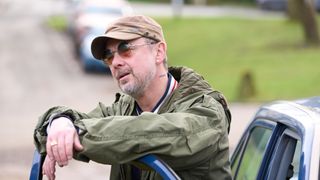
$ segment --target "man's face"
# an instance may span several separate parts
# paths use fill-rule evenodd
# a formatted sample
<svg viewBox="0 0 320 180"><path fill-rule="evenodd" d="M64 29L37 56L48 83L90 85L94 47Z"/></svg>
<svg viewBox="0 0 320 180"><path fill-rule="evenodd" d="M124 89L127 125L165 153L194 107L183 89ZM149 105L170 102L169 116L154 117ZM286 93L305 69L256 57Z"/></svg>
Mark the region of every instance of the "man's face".
<svg viewBox="0 0 320 180"><path fill-rule="evenodd" d="M113 56L104 61L108 64L114 78L117 82L121 90L125 93L135 98L141 97L147 89L151 82L155 79L156 71L156 56L155 45L149 43L143 38L133 40L129 41L122 41L110 39L107 44L106 49L113 51ZM127 47L131 47L129 51Z"/></svg>

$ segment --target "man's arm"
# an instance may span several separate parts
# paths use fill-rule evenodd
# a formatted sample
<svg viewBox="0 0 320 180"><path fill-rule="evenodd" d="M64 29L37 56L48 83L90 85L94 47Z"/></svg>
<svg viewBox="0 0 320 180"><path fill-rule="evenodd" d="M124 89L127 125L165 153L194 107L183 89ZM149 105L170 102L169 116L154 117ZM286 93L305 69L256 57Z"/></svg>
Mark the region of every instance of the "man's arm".
<svg viewBox="0 0 320 180"><path fill-rule="evenodd" d="M183 109L179 109L175 112L160 114L151 113L149 112L143 113L139 116L113 116L95 119L80 119L74 122L76 126L83 131L80 135L81 142L84 146L84 150L76 153L75 158L84 159L89 159L103 164L127 163L133 160L148 154L155 154L170 157L189 157L205 149L211 148L201 158L207 158L220 148L227 148L228 141L221 143L221 137L227 137L227 130L228 124L222 106L215 100L211 97L205 95L197 99L192 103L190 103L190 107ZM189 163L185 161L185 166Z"/></svg>
<svg viewBox="0 0 320 180"><path fill-rule="evenodd" d="M176 109L174 112L161 114L147 113L143 113L139 116L113 116L93 118L75 113L76 116L82 116L74 121L75 126L81 131L80 135L80 139L84 149L80 152L75 152L75 158L84 161L92 160L104 164L126 163L148 154L157 154L162 156L179 158L193 156L198 153L202 159L207 158L213 155L214 152L222 148L227 148L227 141L221 142L221 137L227 138L227 130L228 124L222 106L211 96L204 95L191 101L181 109ZM186 162L181 165L188 165L188 163L195 163L201 159L196 159L192 162ZM205 153L199 153L205 149Z"/></svg>

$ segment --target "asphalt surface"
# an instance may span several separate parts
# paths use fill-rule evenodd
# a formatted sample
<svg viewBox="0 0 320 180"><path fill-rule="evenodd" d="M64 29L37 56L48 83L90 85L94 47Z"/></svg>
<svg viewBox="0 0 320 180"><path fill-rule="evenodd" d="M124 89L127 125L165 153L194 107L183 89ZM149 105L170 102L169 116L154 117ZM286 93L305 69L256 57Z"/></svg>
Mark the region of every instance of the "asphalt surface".
<svg viewBox="0 0 320 180"><path fill-rule="evenodd" d="M107 104L113 102L114 94L118 89L110 76L98 74L90 74L84 73L78 60L74 57L71 42L66 33L56 32L45 25L44 21L48 15L65 13L67 7L64 1L58 0L2 0L0 4L0 82L0 111L2 128L0 132L0 180L17 180L28 178L34 149L32 134L38 118L44 111L53 106L64 105L86 112L94 108L100 100ZM84 163L73 161L69 167L58 168L57 179L67 179L72 178L81 179L106 179L110 167L94 163ZM232 103L231 108L233 115L233 120L230 135L230 145L232 150L241 133L260 104L242 104ZM137 13L152 15L170 15L171 7L161 5L155 6L136 4L132 6ZM185 16L193 14L199 14L199 7L195 7L194 10L184 10ZM214 16L204 7L202 16ZM243 12L247 17L248 13L241 10L233 10L226 8L231 12ZM254 16L263 12L253 10L251 16ZM219 12L228 12L220 9Z"/></svg>

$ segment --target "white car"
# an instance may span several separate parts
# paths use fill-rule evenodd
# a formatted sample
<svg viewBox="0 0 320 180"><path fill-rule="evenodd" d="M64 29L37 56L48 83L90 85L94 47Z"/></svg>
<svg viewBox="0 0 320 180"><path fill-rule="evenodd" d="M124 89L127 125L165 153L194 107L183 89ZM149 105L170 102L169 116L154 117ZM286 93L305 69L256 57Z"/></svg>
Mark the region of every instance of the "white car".
<svg viewBox="0 0 320 180"><path fill-rule="evenodd" d="M319 180L320 178L320 124L320 96L294 101L275 101L261 107L257 112L252 121L242 136L232 156L231 161L233 180L253 179L274 180Z"/></svg>
<svg viewBox="0 0 320 180"><path fill-rule="evenodd" d="M85 37L90 33L91 29L100 29L102 30L100 34L103 34L105 29L110 22L119 17L127 15L133 14L133 10L127 1L123 0L79 0L73 2L73 4L70 8L71 13L69 16L69 31L73 40L75 47L76 52L79 53L79 49L80 45Z"/></svg>

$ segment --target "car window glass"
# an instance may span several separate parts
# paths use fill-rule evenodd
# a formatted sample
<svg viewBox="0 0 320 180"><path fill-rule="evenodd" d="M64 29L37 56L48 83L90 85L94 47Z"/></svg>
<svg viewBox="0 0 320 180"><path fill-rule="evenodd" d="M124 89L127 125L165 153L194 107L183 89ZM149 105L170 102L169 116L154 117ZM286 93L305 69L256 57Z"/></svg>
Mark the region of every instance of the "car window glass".
<svg viewBox="0 0 320 180"><path fill-rule="evenodd" d="M294 155L292 163L293 169L293 176L289 179L292 180L298 180L299 174L299 167L300 161L301 147L301 143L298 139L296 146Z"/></svg>
<svg viewBox="0 0 320 180"><path fill-rule="evenodd" d="M239 162L240 157L240 153L237 153L235 159L233 164L232 162L232 167L231 168L233 177L234 177L236 172L236 168Z"/></svg>
<svg viewBox="0 0 320 180"><path fill-rule="evenodd" d="M244 151L243 157L241 161L237 175L238 176L233 179L256 179L262 159L266 149L266 146L271 136L272 132L271 130L266 128L260 127L255 127L252 131L249 138L247 145Z"/></svg>

